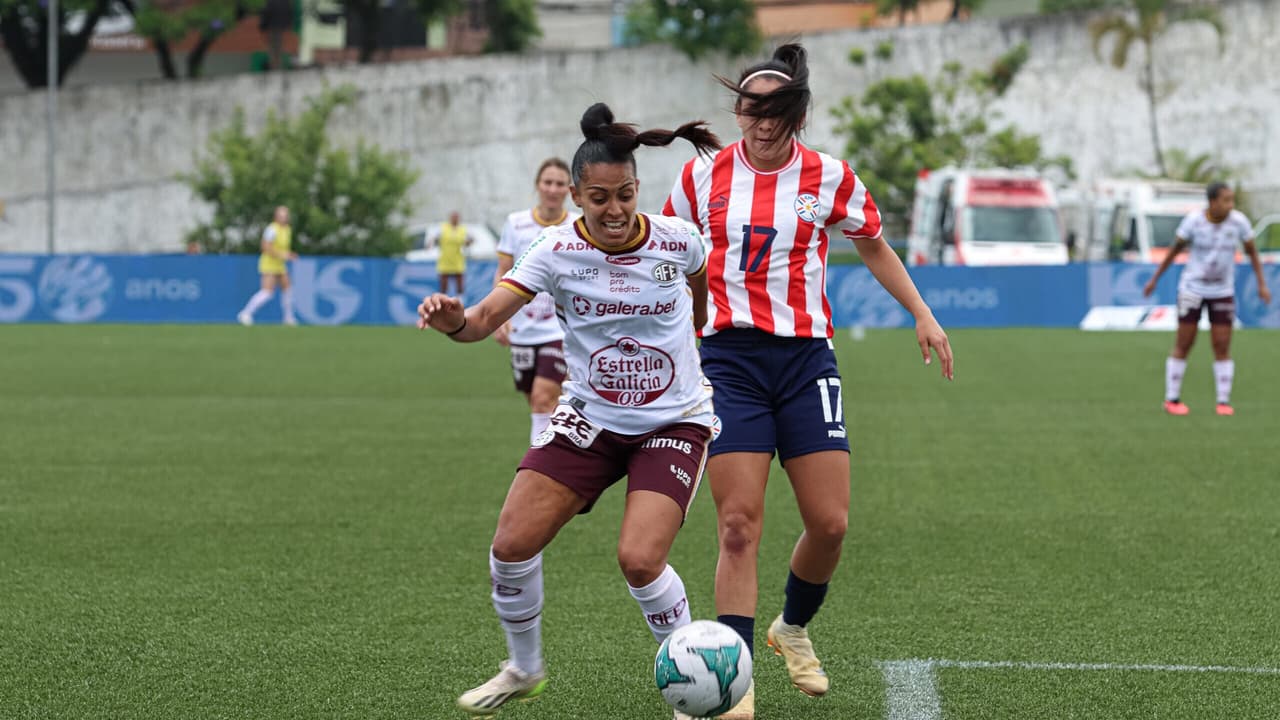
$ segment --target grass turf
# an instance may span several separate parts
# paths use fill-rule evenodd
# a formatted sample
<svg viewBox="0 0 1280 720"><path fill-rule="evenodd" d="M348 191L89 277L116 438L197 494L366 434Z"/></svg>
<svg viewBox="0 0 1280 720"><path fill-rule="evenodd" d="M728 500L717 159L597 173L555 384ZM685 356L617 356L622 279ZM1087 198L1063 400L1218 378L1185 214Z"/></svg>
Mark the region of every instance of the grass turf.
<svg viewBox="0 0 1280 720"><path fill-rule="evenodd" d="M488 598L486 546L527 432L527 408L510 387L504 352L492 343L463 347L404 328L92 326L5 326L0 338L0 717L31 718L457 718L455 695L491 675L505 651ZM1253 331L1237 336L1236 418L1215 417L1207 342L1195 349L1183 394L1194 414L1174 419L1159 412L1168 335L1036 330L953 331L958 380L947 384L922 366L909 332L872 331L862 343L837 337L854 458L854 501L845 558L812 634L834 682L831 695L815 701L791 689L780 659L757 652L758 718L885 718L883 661L933 657L961 660L1280 667L1274 600L1280 592L1280 493L1275 493L1280 334ZM654 646L613 560L623 496L615 489L590 514L571 523L547 552L544 635L552 681L542 700L502 712L505 718L670 718L650 680ZM945 669L937 671L944 718L1274 718L1280 710L1280 675ZM769 490L757 643L780 606L787 559L801 525L784 475L776 472ZM704 489L673 551L696 617L713 617L714 508Z"/></svg>

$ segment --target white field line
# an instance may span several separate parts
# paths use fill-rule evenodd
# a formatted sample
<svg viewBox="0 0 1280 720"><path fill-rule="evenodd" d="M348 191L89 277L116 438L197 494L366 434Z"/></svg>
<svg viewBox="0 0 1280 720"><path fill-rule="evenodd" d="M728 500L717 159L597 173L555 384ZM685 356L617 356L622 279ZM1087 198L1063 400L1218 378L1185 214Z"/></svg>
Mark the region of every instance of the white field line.
<svg viewBox="0 0 1280 720"><path fill-rule="evenodd" d="M1054 671L1128 671L1280 675L1280 668L1264 667L1239 667L1206 665L1087 663L1043 663L1008 661L961 661L941 659L911 659L878 662L883 671L886 688L886 720L942 720L941 700L938 691L935 670L940 668L977 669L1008 669Z"/></svg>

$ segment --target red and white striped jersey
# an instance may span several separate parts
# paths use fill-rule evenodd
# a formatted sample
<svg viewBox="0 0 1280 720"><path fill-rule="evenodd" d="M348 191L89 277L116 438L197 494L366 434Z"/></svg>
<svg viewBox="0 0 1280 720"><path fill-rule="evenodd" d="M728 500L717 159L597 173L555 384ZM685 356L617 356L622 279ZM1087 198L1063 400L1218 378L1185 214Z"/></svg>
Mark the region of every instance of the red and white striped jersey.
<svg viewBox="0 0 1280 720"><path fill-rule="evenodd" d="M739 141L709 159L699 156L685 164L662 213L687 219L699 227L709 244L708 273L711 305L708 309L708 323L699 333L704 336L729 328L754 328L780 337L833 337L831 311L825 288L829 233L838 232L846 238L877 238L881 232L880 216L873 199L847 163L795 142L790 162L778 170L764 172L751 167Z"/></svg>

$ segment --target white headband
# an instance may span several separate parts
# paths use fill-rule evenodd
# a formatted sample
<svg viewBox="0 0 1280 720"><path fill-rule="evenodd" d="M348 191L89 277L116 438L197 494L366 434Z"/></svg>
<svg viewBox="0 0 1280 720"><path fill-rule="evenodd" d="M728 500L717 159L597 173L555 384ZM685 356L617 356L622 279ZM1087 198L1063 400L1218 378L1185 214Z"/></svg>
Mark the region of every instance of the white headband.
<svg viewBox="0 0 1280 720"><path fill-rule="evenodd" d="M772 69L763 69L750 74L740 83L740 89L744 89L752 80L765 75L773 75L782 78L785 82L790 82L793 78L780 71Z"/></svg>

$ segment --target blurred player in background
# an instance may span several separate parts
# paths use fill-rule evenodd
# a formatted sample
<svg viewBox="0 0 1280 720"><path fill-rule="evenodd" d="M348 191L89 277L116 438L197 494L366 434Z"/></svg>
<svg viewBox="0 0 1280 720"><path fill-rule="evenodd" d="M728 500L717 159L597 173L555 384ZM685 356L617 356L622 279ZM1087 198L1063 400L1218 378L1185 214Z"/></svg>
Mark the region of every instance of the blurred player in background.
<svg viewBox="0 0 1280 720"><path fill-rule="evenodd" d="M458 705L469 714L489 715L511 699L528 699L542 693L546 683L540 628L543 599L542 550L576 514L587 512L606 489L626 475L627 493L617 548L619 566L652 634L659 641L691 620L684 584L666 559L701 478L713 417L710 389L700 369L693 326L706 320L705 252L698 230L682 220L638 213L634 150L642 145L662 146L684 137L701 153L720 147L717 138L696 121L672 131L652 130L638 134L632 125L616 123L607 105L592 105L579 123L585 138L572 161L573 199L585 214L576 223L547 228L486 298L464 311L461 299L437 293L419 306L420 328L431 327L460 342L476 342L493 333L542 291L551 294L564 321L566 357L570 370L560 405L521 462L502 509L489 556L493 604L506 634L509 657L495 677L458 697Z"/></svg>
<svg viewBox="0 0 1280 720"><path fill-rule="evenodd" d="M1234 191L1225 183L1215 182L1207 186L1208 208L1188 214L1178 226L1174 244L1144 288L1144 296L1152 295L1159 279L1183 249L1190 248L1190 254L1180 277L1177 294L1178 322L1174 346L1166 362L1166 388L1164 408L1167 413L1178 416L1187 415L1190 408L1180 400L1181 387L1187 364L1187 357L1197 336L1199 320L1207 306L1214 355L1213 372L1215 379L1218 415L1229 416L1235 414L1230 399L1234 377L1234 362L1231 358L1230 347L1235 316L1234 291L1236 253L1241 244L1249 257L1257 279L1259 298L1268 304L1271 296L1266 284L1251 225L1244 214L1235 209Z"/></svg>
<svg viewBox="0 0 1280 720"><path fill-rule="evenodd" d="M448 294L450 282L456 287L456 295L460 297L464 294L464 279L466 267L465 248L471 245L473 241L460 221L460 214L456 210L450 214L448 222L442 224L436 239L439 249L437 264L437 272L440 284L440 292Z"/></svg>
<svg viewBox="0 0 1280 720"><path fill-rule="evenodd" d="M797 44L779 46L770 60L747 67L737 80L719 79L736 94L735 113L743 138L712 157L689 160L675 184L663 213L693 221L709 239L708 279L711 302L708 324L700 327L703 370L713 386L721 433L711 445L708 474L718 514L719 550L715 588L718 621L737 630L752 649L758 588L757 560L762 534L766 485L775 451L793 487L804 529L791 555L782 612L767 629L768 642L785 660L793 684L808 695L825 695L830 684L810 641L806 627L822 605L842 552L850 499L850 462L840 376L832 343L833 327L825 286L828 246L832 239L852 243L876 280L915 317L918 344L927 365L934 350L948 379L954 374L949 339L920 295L895 252L881 236L879 212L866 188L845 162L807 148L796 139L811 106L806 51ZM754 718L754 688L723 717L741 720Z"/></svg>
<svg viewBox="0 0 1280 720"><path fill-rule="evenodd" d="M510 348L511 364L516 389L526 395L531 415L530 440L536 438L545 428L559 398L566 371L563 353L563 333L556 315L555 301L548 293L540 293L493 333L493 337L500 344ZM495 279L497 285L538 236L547 228L572 224L574 218L565 207L565 199L569 192L570 174L568 165L559 158L548 158L540 166L534 179L539 203L533 208L512 212L506 220L498 246L498 266Z"/></svg>
<svg viewBox="0 0 1280 720"><path fill-rule="evenodd" d="M279 206L274 210L273 222L264 230L261 241L261 252L259 260L260 288L249 300L246 305L237 315L237 320L243 325L253 325L255 312L272 299L277 284L281 289L281 301L284 325L297 325L293 309L293 299L286 261L295 260L299 256L291 250L292 232L289 209L285 206Z"/></svg>

